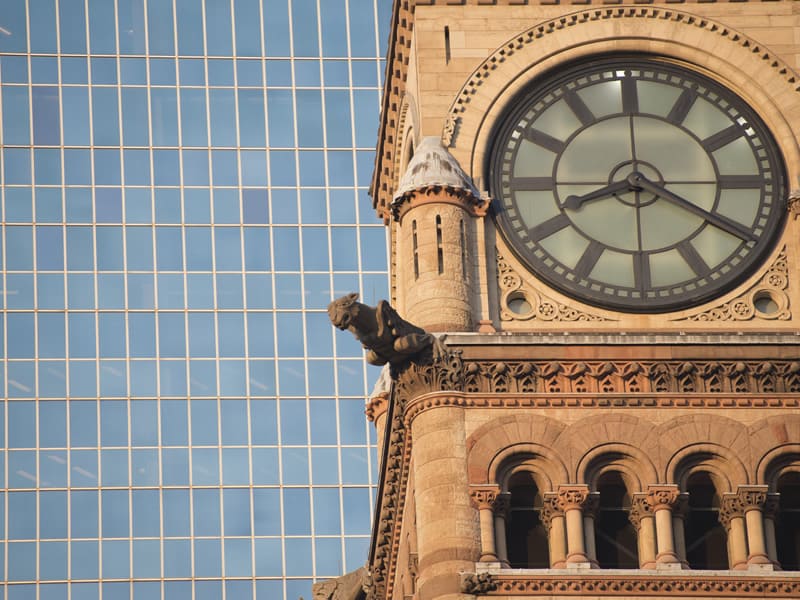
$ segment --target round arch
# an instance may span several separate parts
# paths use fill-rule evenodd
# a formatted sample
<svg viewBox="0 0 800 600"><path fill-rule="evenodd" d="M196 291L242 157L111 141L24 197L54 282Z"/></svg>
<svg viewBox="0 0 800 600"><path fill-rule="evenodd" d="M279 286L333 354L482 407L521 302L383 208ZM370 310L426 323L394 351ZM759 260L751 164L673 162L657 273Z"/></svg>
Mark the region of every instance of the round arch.
<svg viewBox="0 0 800 600"><path fill-rule="evenodd" d="M475 180L484 176L491 136L497 123L517 94L534 79L561 65L601 54L620 53L644 53L678 61L709 76L734 91L755 109L779 143L786 162L788 181L796 181L800 171L800 149L796 141L800 135L800 120L786 118L800 110L797 76L790 66L762 49L756 41L720 23L664 7L597 7L579 11L535 26L515 36L497 49L473 72L452 103L446 123L458 122L458 135L450 139L451 152Z"/></svg>

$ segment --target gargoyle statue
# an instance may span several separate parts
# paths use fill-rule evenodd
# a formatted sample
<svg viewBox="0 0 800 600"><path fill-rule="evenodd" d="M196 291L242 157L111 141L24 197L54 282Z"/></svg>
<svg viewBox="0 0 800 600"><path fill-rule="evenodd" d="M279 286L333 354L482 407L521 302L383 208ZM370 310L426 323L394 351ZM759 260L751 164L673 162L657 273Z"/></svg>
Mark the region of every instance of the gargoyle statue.
<svg viewBox="0 0 800 600"><path fill-rule="evenodd" d="M350 330L367 351L367 361L371 364L380 366L388 363L393 367L399 366L430 347L434 362L447 357L447 350L438 338L401 318L387 301L380 300L377 307L371 307L357 301L359 294L352 293L332 301L328 307L328 315L333 325L342 330Z"/></svg>
<svg viewBox="0 0 800 600"><path fill-rule="evenodd" d="M366 568L362 567L354 571L346 574L337 578L318 583L313 584L312 588L313 600L359 600L366 597L365 587L370 579Z"/></svg>

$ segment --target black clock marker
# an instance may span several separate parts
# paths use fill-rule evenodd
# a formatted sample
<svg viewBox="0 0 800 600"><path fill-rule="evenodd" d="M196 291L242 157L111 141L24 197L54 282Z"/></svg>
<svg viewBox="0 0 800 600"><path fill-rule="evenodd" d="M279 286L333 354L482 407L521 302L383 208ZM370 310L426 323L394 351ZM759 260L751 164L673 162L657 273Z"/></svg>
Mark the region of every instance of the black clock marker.
<svg viewBox="0 0 800 600"><path fill-rule="evenodd" d="M584 278L589 276L600 257L605 250L605 246L594 240L592 240L580 258L574 269L577 275Z"/></svg>
<svg viewBox="0 0 800 600"><path fill-rule="evenodd" d="M706 151L710 153L719 149L732 142L743 135L743 133L740 127L736 125L732 125L701 141L701 144Z"/></svg>
<svg viewBox="0 0 800 600"><path fill-rule="evenodd" d="M541 131L533 129L529 129L524 134L525 138L534 143L554 153L561 153L565 147L565 143Z"/></svg>
<svg viewBox="0 0 800 600"><path fill-rule="evenodd" d="M631 114L639 112L638 104L639 106L636 80L629 76L621 79L623 111L626 114Z"/></svg>
<svg viewBox="0 0 800 600"><path fill-rule="evenodd" d="M689 240L684 240L677 245L676 249L687 263L698 276L704 274L709 270L709 266L702 257L696 250Z"/></svg>
<svg viewBox="0 0 800 600"><path fill-rule="evenodd" d="M571 224L571 222L567 216L563 214L559 214L533 227L529 230L529 237L537 242L548 237L554 233L563 229Z"/></svg>
<svg viewBox="0 0 800 600"><path fill-rule="evenodd" d="M575 115L584 126L589 124L595 120L595 116L579 96L576 93L573 92L565 94L564 99L566 103Z"/></svg>
<svg viewBox="0 0 800 600"><path fill-rule="evenodd" d="M682 124L694 104L697 97L694 91L687 89L681 93L666 118L671 124L678 125Z"/></svg>

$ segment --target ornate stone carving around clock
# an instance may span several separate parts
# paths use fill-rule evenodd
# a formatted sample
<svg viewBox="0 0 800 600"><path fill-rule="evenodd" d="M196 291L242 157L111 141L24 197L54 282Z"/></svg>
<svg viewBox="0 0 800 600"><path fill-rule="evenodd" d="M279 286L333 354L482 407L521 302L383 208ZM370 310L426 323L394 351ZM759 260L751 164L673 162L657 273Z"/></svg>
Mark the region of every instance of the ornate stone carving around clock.
<svg viewBox="0 0 800 600"><path fill-rule="evenodd" d="M786 292L789 280L788 257L784 248L758 283L746 292L729 301L710 309L676 320L699 321L740 321L756 319L777 320L787 320L791 318L791 313L789 309L789 298Z"/></svg>
<svg viewBox="0 0 800 600"><path fill-rule="evenodd" d="M500 317L502 321L525 321L530 320L553 321L605 321L609 319L566 305L544 295L524 283L522 277L515 271L504 257L498 251L497 256L497 272L501 295L500 302L501 306Z"/></svg>
<svg viewBox="0 0 800 600"><path fill-rule="evenodd" d="M633 56L602 58L563 69L539 79L515 100L495 135L488 172L498 225L517 256L540 278L567 295L600 307L633 312L669 312L701 304L730 290L754 271L772 250L785 216L785 177L782 159L772 136L753 109L726 87L682 65L652 57Z"/></svg>

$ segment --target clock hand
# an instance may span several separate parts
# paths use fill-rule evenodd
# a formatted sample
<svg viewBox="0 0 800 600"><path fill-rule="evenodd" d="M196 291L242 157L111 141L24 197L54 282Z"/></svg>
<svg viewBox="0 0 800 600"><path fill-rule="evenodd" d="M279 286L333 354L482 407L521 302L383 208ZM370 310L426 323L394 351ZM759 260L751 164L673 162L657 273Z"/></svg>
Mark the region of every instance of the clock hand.
<svg viewBox="0 0 800 600"><path fill-rule="evenodd" d="M580 196L574 195L567 196L562 206L571 210L578 210L587 202L623 191L628 191L632 189L632 184L627 180L621 180Z"/></svg>
<svg viewBox="0 0 800 600"><path fill-rule="evenodd" d="M721 215L712 213L671 192L663 187L651 181L638 172L633 172L626 178L631 188L648 191L706 220L721 229L744 240L753 241L757 239L749 229Z"/></svg>

